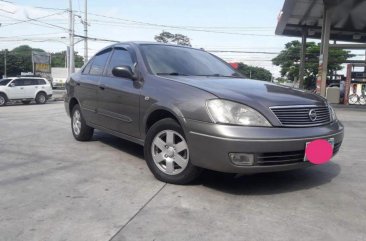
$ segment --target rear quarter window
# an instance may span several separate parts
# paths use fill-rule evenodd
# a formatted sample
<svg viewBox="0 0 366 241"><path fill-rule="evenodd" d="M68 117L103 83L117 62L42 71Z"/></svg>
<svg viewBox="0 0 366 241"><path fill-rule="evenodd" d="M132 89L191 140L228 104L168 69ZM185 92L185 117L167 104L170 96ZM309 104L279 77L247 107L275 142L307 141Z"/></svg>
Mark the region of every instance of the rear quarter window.
<svg viewBox="0 0 366 241"><path fill-rule="evenodd" d="M46 81L43 79L37 79L37 84L40 85L46 85Z"/></svg>

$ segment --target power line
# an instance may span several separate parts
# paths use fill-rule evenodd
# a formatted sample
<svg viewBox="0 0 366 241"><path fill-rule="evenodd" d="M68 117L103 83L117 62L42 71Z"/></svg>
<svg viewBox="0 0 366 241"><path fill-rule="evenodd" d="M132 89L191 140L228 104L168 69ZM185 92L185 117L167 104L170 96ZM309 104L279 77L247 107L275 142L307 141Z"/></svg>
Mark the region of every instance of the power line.
<svg viewBox="0 0 366 241"><path fill-rule="evenodd" d="M183 26L179 26L160 24L146 22L134 20L115 17L89 12L88 14L94 16L100 17L117 20L140 25L153 26L163 28L176 29L180 29L190 31L200 32L211 33L225 34L234 35L248 36L259 37L277 37L276 35L272 34L266 34L244 33L239 33L222 31L212 30L208 30L203 27ZM67 9L54 8L46 7L32 6L35 8L54 10L65 10ZM78 12L83 13L83 10Z"/></svg>
<svg viewBox="0 0 366 241"><path fill-rule="evenodd" d="M62 14L66 11L62 11L64 12L50 14L48 15L43 16L36 18L30 18L26 20L21 20L17 22L5 24L0 27L3 27L19 24L32 21L37 21L37 20L53 16ZM10 19L20 20L15 18L14 17L4 16L3 16L3 17L12 18Z"/></svg>

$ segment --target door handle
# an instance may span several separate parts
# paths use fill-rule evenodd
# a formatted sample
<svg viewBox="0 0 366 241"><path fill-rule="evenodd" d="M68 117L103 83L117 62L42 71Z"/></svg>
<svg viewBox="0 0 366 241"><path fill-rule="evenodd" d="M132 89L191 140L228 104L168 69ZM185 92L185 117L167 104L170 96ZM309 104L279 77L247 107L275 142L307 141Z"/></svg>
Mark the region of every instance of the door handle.
<svg viewBox="0 0 366 241"><path fill-rule="evenodd" d="M22 89L24 89L24 87L19 88Z"/></svg>
<svg viewBox="0 0 366 241"><path fill-rule="evenodd" d="M105 84L104 86L103 84L98 87L102 90L106 89L105 88Z"/></svg>

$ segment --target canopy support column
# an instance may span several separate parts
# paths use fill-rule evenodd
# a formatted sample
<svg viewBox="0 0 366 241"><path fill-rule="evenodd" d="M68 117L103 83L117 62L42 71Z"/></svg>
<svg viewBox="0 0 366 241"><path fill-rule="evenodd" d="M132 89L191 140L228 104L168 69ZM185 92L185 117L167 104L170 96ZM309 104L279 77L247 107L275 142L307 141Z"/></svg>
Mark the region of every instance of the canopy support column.
<svg viewBox="0 0 366 241"><path fill-rule="evenodd" d="M307 28L303 29L302 38L302 43L300 53L300 58L299 75L299 88L302 89L304 88L304 84L305 66L306 49L307 33Z"/></svg>
<svg viewBox="0 0 366 241"><path fill-rule="evenodd" d="M319 69L317 81L317 88L316 92L325 98L326 94L326 84L328 68L329 46L330 37L331 23L331 11L327 8L326 3L324 7L323 21L321 39L320 53L319 62Z"/></svg>

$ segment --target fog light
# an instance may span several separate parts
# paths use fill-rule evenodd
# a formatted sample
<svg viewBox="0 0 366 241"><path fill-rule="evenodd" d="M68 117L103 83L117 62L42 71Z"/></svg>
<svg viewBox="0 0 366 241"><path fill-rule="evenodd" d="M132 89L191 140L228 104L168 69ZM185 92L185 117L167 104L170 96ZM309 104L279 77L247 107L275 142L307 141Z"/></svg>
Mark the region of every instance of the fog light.
<svg viewBox="0 0 366 241"><path fill-rule="evenodd" d="M232 162L236 165L246 166L253 165L254 161L254 156L253 154L239 153L229 153L229 156Z"/></svg>

